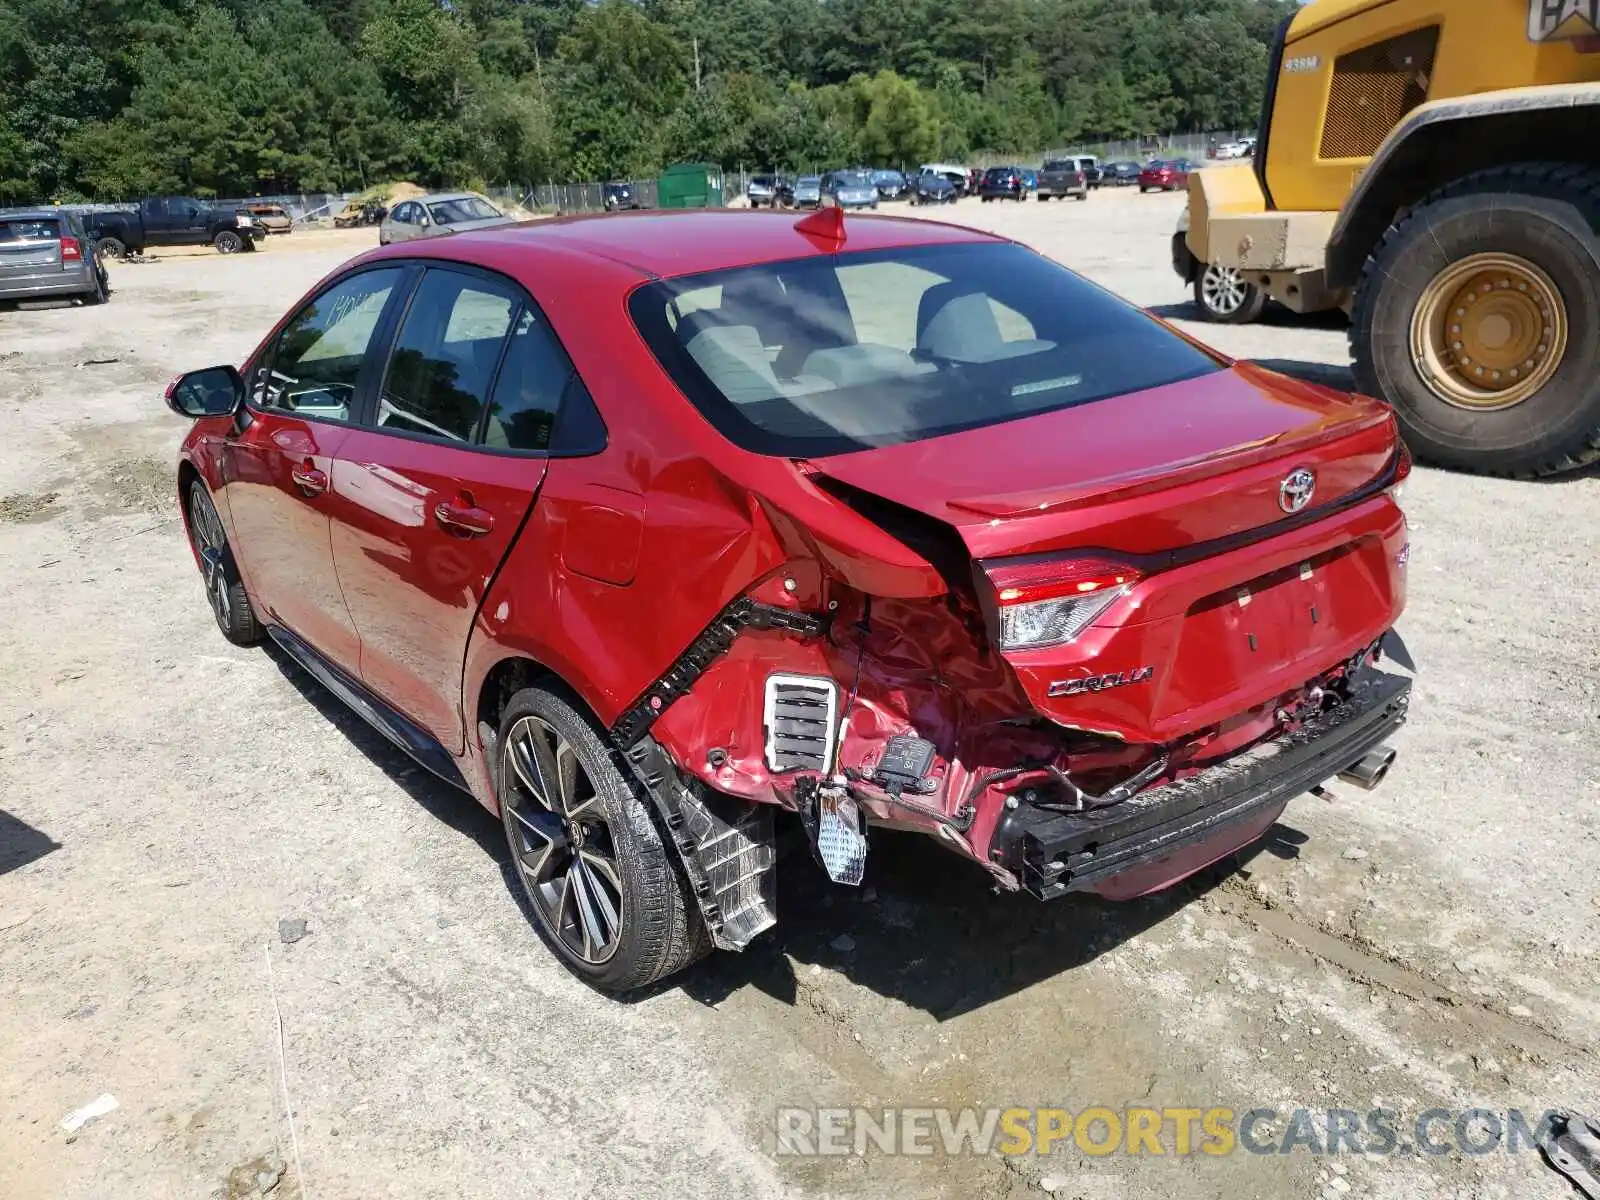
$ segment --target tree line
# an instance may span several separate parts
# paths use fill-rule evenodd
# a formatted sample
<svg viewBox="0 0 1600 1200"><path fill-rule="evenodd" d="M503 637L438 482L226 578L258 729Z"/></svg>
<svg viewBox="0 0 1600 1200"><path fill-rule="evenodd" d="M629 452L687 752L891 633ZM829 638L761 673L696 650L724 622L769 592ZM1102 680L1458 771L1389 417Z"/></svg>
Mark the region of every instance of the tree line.
<svg viewBox="0 0 1600 1200"><path fill-rule="evenodd" d="M906 164L985 151L1024 154L1086 140L1253 126L1260 108L1270 36L1296 0L0 0L0 202L118 199L171 191L221 195L347 190L401 177L429 186L640 177L678 160L785 169L850 163Z"/></svg>

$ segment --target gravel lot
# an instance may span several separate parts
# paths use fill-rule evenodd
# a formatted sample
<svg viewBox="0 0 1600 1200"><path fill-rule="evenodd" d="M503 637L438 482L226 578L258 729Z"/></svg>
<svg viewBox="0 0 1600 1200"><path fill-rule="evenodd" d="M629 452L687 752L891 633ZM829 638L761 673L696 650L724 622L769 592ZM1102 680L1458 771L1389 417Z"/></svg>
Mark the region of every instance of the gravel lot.
<svg viewBox="0 0 1600 1200"><path fill-rule="evenodd" d="M212 625L172 500L173 450L183 431L159 395L176 371L242 358L271 321L322 273L374 239L372 230L276 239L263 254L114 265L108 307L0 311L0 993L0 1197L379 1197L907 1195L1118 1197L1566 1197L1574 1193L1533 1154L1365 1157L1266 1156L789 1159L774 1156L774 1108L785 1104L1267 1107L1600 1109L1600 753L1600 601L1589 573L1600 554L1600 474L1532 485L1417 471L1407 493L1413 548L1410 608L1402 628L1421 670L1398 764L1381 791L1296 800L1260 849L1167 895L1121 907L1076 898L1047 906L987 892L980 877L926 842L878 838L864 892L828 889L802 860L782 874L780 927L744 956L722 956L632 1004L605 1000L570 979L540 946L510 893L499 826L468 799L432 782L273 651L231 649ZM1234 354L1349 387L1343 321L1281 314L1244 329L1197 325L1166 249L1181 197L1100 192L1086 204L962 205L946 214L1026 242ZM60 1118L108 1091L121 1105L68 1139ZM285 1113L277 1017L301 1165ZM281 938L282 920L307 922L302 940Z"/></svg>

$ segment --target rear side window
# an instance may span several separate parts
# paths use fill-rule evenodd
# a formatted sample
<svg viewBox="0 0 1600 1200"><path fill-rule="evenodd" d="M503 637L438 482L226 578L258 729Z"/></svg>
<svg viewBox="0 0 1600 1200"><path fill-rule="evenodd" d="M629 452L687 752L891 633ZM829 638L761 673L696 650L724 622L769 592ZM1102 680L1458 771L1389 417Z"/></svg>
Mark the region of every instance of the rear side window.
<svg viewBox="0 0 1600 1200"><path fill-rule="evenodd" d="M605 447L606 427L573 365L544 316L514 285L463 271L429 267L413 295L395 341L378 402L376 425L382 430L495 450L577 455L597 453Z"/></svg>
<svg viewBox="0 0 1600 1200"><path fill-rule="evenodd" d="M1220 363L1131 306L1032 251L1013 244L977 243L812 257L648 284L635 291L628 305L637 327L669 375L709 421L734 443L755 452L788 457L818 456L913 441L1140 391L1221 370Z"/></svg>
<svg viewBox="0 0 1600 1200"><path fill-rule="evenodd" d="M61 232L57 220L50 218L42 219L0 219L0 243L57 239Z"/></svg>
<svg viewBox="0 0 1600 1200"><path fill-rule="evenodd" d="M443 270L428 270L414 294L395 343L379 399L377 421L378 427L459 442L472 442L483 414L518 300L495 285L477 277Z"/></svg>
<svg viewBox="0 0 1600 1200"><path fill-rule="evenodd" d="M525 307L520 314L494 388L484 432L484 444L492 448L548 451L564 398L575 377L571 363L540 315Z"/></svg>

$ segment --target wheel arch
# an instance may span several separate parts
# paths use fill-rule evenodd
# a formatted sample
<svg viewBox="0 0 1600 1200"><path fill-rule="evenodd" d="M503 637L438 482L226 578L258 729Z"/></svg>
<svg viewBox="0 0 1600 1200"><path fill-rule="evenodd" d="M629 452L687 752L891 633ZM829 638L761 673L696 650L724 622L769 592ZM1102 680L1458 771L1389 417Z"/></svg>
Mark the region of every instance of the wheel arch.
<svg viewBox="0 0 1600 1200"><path fill-rule="evenodd" d="M530 655L518 652L508 652L485 671L477 689L477 697L473 712L475 725L486 725L497 731L501 714L513 696L519 691L532 686L553 687L577 702L588 715L593 716L592 710L554 670Z"/></svg>
<svg viewBox="0 0 1600 1200"><path fill-rule="evenodd" d="M200 563L199 554L195 547L194 535L189 510L188 497L191 486L194 482L202 480L201 473L191 460L186 457L179 460L176 477L176 493L180 515L183 522L187 541L197 564Z"/></svg>
<svg viewBox="0 0 1600 1200"><path fill-rule="evenodd" d="M1326 259L1327 285L1343 289L1355 285L1365 260L1397 216L1437 189L1470 174L1515 162L1551 162L1600 167L1600 141L1592 136L1600 110L1600 83L1513 89L1427 104L1413 111L1388 137L1358 181L1340 213L1329 242Z"/></svg>

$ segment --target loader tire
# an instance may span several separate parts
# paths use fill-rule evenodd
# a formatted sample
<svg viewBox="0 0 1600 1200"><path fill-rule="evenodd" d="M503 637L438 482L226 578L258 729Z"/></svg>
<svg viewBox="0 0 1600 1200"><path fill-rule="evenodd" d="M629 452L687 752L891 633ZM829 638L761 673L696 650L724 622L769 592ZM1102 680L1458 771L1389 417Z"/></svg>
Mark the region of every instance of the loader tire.
<svg viewBox="0 0 1600 1200"><path fill-rule="evenodd" d="M1357 386L1392 403L1408 446L1424 462L1468 471L1523 478L1566 472L1600 459L1600 287L1600 170L1564 164L1526 162L1473 173L1432 193L1389 228L1365 263L1354 296L1350 339Z"/></svg>

